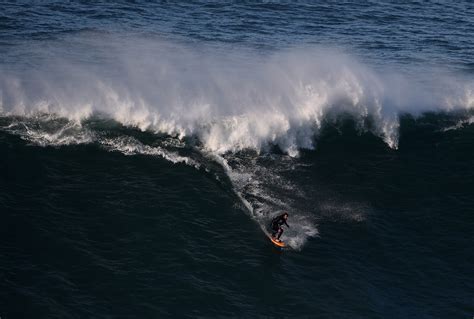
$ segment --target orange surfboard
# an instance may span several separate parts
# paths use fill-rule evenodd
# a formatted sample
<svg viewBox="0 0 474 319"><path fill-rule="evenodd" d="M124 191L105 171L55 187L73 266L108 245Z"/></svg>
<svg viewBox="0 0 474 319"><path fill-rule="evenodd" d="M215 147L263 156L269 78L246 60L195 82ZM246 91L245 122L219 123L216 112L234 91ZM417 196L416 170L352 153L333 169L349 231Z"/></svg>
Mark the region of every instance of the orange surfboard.
<svg viewBox="0 0 474 319"><path fill-rule="evenodd" d="M282 248L286 246L284 242L280 241L277 241L270 236L268 236L273 244L277 246L277 247L281 247Z"/></svg>

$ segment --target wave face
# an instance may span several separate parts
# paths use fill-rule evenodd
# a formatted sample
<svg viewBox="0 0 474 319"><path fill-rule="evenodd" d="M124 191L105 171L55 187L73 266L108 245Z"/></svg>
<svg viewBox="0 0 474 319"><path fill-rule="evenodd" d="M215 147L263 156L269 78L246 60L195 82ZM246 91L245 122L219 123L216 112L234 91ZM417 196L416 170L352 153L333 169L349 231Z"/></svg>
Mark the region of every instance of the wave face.
<svg viewBox="0 0 474 319"><path fill-rule="evenodd" d="M4 170L0 178L0 203L4 211L1 236L7 244L2 249L9 269L21 268L14 274L26 278L32 273L52 284L45 294L65 293L64 303L56 304L40 313L58 313L62 311L90 309L102 314L111 312L101 308L101 302L83 302L101 294L93 290L98 281L88 273L98 273L107 292L116 284L117 277L130 275L134 283L128 288L151 305L145 306L137 301L123 309L117 304L121 313L156 313L156 308L181 313L181 301L220 314L222 310L212 310L213 289L224 290L235 299L225 302L226 308L239 309L242 302L250 302L261 293L245 292L247 284L256 289L261 285L270 285L258 270L264 266L264 277L269 275L267 267L294 266L292 277L278 273L284 283L297 281L299 297L285 297L295 302L313 293L300 292L299 287L310 289L328 277L331 269L364 276L358 287L365 281L400 280L397 272L402 270L410 275L395 285L414 295L415 303L424 309L426 296L419 300L418 268L411 263L423 264L425 272L435 275L441 270L449 279L450 295L468 296L470 291L462 288L472 271L470 261L472 210L473 151L474 129L468 113L454 114L426 114L417 118L407 115L400 117L400 141L398 150L392 149L371 131L361 132L356 119L348 116L322 122L316 151L301 149L298 157L292 157L276 148L263 152L248 150L220 154L206 149L198 140L139 130L104 118L92 117L79 123L49 115L30 117L0 117L0 163ZM267 232L271 217L288 210L290 228L285 230L282 238L290 247L282 253L275 252L261 230ZM452 265L444 262L444 251L451 251L453 244L467 252L456 254L456 273L451 275ZM43 300L44 285L35 286L34 277L25 289L38 301ZM184 289L171 303L162 292L163 285L172 291ZM316 303L298 314L307 315L313 309L333 309ZM70 260L88 276L69 272ZM331 294L339 293L339 286L335 283L328 288ZM205 297L206 303L193 301L198 292ZM428 294L432 287L428 282L421 292ZM444 295L444 291L429 298L436 301ZM16 286L6 284L6 292L15 291ZM265 307L273 306L274 292ZM386 284L378 284L377 290L386 290ZM38 244L31 248L32 233ZM229 288L228 280L240 284ZM122 298L130 297L128 293L117 293ZM426 252L427 245L437 253ZM66 257L57 260L59 251ZM195 266L207 265L197 272Z"/></svg>

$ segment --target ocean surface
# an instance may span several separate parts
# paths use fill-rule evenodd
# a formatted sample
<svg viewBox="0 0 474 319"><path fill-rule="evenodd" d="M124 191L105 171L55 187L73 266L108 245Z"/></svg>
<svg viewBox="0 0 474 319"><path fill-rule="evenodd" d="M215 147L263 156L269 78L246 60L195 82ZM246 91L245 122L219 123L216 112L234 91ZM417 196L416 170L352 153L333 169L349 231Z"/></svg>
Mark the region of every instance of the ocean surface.
<svg viewBox="0 0 474 319"><path fill-rule="evenodd" d="M0 1L0 318L473 318L474 308L474 3L465 1L134 1ZM272 217L289 211L289 226L281 236L288 246L280 251L266 237Z"/></svg>

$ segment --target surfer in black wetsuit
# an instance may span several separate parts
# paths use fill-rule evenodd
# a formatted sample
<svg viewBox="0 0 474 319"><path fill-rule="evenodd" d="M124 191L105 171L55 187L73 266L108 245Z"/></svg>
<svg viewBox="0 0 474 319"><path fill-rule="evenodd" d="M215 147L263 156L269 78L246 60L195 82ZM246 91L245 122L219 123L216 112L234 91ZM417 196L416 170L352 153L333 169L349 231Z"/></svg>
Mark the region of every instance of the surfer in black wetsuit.
<svg viewBox="0 0 474 319"><path fill-rule="evenodd" d="M282 226L285 225L289 228L290 227L287 223L288 215L286 212L274 218L271 223L272 234L272 238L278 240L276 241L280 241L280 239L279 239L283 232L283 230Z"/></svg>

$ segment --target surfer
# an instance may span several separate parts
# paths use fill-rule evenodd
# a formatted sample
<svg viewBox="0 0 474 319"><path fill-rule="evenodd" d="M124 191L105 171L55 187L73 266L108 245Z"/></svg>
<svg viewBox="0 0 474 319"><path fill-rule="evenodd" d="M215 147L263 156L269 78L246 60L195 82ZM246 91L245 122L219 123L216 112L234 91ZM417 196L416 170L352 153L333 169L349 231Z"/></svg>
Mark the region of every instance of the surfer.
<svg viewBox="0 0 474 319"><path fill-rule="evenodd" d="M288 215L286 212L274 218L271 223L272 234L272 238L277 241L280 241L280 238L283 232L283 230L282 226L285 225L289 228L290 227L287 223Z"/></svg>

